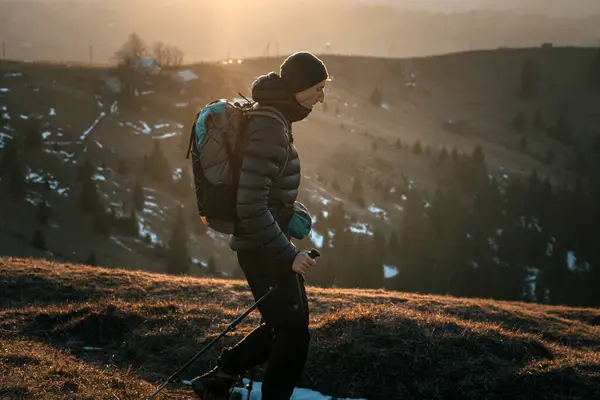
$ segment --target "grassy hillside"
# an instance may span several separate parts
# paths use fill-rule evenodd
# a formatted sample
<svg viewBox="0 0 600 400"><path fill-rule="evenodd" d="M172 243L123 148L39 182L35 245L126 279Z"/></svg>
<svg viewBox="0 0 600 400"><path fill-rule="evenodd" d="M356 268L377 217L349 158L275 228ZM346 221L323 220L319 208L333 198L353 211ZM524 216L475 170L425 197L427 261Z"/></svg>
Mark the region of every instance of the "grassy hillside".
<svg viewBox="0 0 600 400"><path fill-rule="evenodd" d="M390 292L379 290L335 290L310 287L312 345L306 371L299 386L311 388L328 395L373 399L591 399L600 397L600 310L548 306ZM0 399L141 399L220 332L252 302L248 289L242 281L170 277L152 273L53 263L35 258L0 258ZM235 343L258 322L257 314L251 314L237 330L192 366L182 377L186 379L210 368L222 345ZM164 391L161 398L193 399L188 389L174 386Z"/></svg>
<svg viewBox="0 0 600 400"><path fill-rule="evenodd" d="M478 226L460 226L460 221L485 220L470 212L475 193L464 194L464 213L444 210L455 203L433 202L436 188L453 193L471 177L464 171L475 171L495 178L500 191L535 171L544 184L538 196L557 213L535 214L546 207L522 207L519 194L477 212L502 215L514 204L513 213L538 218L540 247L556 240L556 268L565 270L565 252L576 250L581 265L597 265L594 238L578 226L591 225L587 215L600 215L581 202L586 198L577 192L552 201L544 179L577 187L576 180L600 176L593 172L600 149L600 115L594 107L600 100L600 92L591 86L590 68L600 57L594 48L542 48L464 52L419 58L392 59L352 56L324 56L333 80L327 90L326 105L316 107L307 119L294 125L295 144L301 156L303 178L298 199L308 206L316 220L312 236L297 244L300 248L330 244L346 255L343 249L380 232L389 249L374 251L370 243L362 255L374 263L371 253L383 254L385 265L400 266L409 264L406 254L399 255L391 237L415 238L414 229L406 236L401 225L411 203L428 208L425 226L431 215L453 214L448 231L436 230L437 237L423 229L428 248L422 253L444 261L443 270L460 282L474 264L497 270L502 254L526 254L497 244L502 231L512 236L513 215ZM99 266L166 272L165 249L177 224L177 211L183 205L189 249L188 275L206 277L211 258L220 276L236 271L236 261L225 236L201 230L191 185L176 185L174 177L191 168L182 146L188 143L188 129L196 111L212 99L250 94L250 85L257 75L278 69L283 57L239 60L231 63L204 63L182 66L193 71L199 78L185 84L174 79L175 69L156 75L120 75L132 90L128 95L110 93L103 79L123 73L113 68L2 61L0 65L0 161L7 156L9 144L18 143L17 158L26 180L23 197L7 195L11 186L4 167L0 173L0 204L7 212L0 214L0 255L45 257L61 262L88 262L93 254ZM111 226L110 233L97 228L108 211L118 218L131 216L137 186L145 196L131 219L138 234ZM357 284L348 278L359 267L347 265L342 256L329 252L335 272L326 278L338 286ZM100 205L97 213L81 211L80 202L85 189L79 174L88 160L91 164L87 188L95 188ZM519 95L523 64L532 59L537 69L536 95L527 99ZM530 267L542 270L549 260L511 260L519 270ZM426 268L443 268L429 261L413 260L414 271L427 276ZM469 162L475 148L480 147L486 163L473 168ZM37 211L45 200L52 212L45 224L40 222ZM576 286L564 285L559 273L550 302L563 287L583 294ZM31 244L37 230L45 239L45 248L34 248ZM558 218L562 211L571 209L587 214ZM345 244L335 233L350 230L353 234ZM40 148L30 148L29 138L42 136ZM374 105L369 99L377 88L383 102ZM568 133L569 143L557 139L559 127ZM490 285L476 284L478 295L485 296ZM447 266L465 267L458 277ZM356 265L368 265L353 255L348 256ZM482 282L494 281L490 274L482 273ZM464 250L439 255L439 251L459 248ZM533 192L522 192L523 199L534 199ZM548 299L541 284L538 299ZM407 267L398 282L407 283ZM160 178L149 166L159 166ZM156 150L165 157L152 158ZM513 243L526 243L518 237Z"/></svg>

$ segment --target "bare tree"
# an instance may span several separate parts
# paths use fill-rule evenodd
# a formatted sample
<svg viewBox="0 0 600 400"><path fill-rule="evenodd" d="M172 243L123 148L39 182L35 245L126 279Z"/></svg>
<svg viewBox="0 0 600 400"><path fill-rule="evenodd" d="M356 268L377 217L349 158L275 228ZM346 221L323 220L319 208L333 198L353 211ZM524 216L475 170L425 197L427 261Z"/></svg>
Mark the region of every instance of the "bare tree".
<svg viewBox="0 0 600 400"><path fill-rule="evenodd" d="M170 45L166 45L162 42L159 41L154 43L153 48L153 55L156 62L158 66L162 68L172 66L179 66L182 64L184 55L182 51L178 48Z"/></svg>
<svg viewBox="0 0 600 400"><path fill-rule="evenodd" d="M166 65L167 57L167 46L162 42L159 41L154 43L153 48L153 55L156 62L158 66L162 68L163 67L168 66Z"/></svg>
<svg viewBox="0 0 600 400"><path fill-rule="evenodd" d="M116 53L115 56L120 67L121 66L130 69L134 69L139 60L144 57L147 53L147 49L145 44L141 38L138 34L134 32L129 35L127 40Z"/></svg>
<svg viewBox="0 0 600 400"><path fill-rule="evenodd" d="M167 65L170 66L179 66L182 64L184 55L182 51L178 48L174 46L168 46L166 51L167 57Z"/></svg>

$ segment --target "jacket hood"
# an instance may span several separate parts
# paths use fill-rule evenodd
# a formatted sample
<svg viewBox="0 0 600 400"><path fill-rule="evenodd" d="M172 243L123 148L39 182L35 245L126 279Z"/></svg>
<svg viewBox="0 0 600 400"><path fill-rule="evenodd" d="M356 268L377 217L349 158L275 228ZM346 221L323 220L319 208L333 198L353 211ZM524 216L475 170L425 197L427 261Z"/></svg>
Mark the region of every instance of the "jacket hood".
<svg viewBox="0 0 600 400"><path fill-rule="evenodd" d="M296 122L302 120L308 116L312 110L304 107L298 102L294 94L288 88L285 83L278 74L272 72L268 74L261 76L254 81L252 85L252 99L260 104L273 107L277 109L287 118L290 123Z"/></svg>

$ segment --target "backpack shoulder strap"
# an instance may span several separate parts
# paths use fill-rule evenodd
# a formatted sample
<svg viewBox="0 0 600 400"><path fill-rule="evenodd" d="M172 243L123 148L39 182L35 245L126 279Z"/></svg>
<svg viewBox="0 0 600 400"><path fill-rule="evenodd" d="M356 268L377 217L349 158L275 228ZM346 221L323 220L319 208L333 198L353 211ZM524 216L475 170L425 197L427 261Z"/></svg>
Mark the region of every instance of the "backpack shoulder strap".
<svg viewBox="0 0 600 400"><path fill-rule="evenodd" d="M280 111L273 107L263 105L255 104L251 110L247 111L249 116L263 116L272 118L276 120L283 125L284 129L285 136L287 140L286 154L286 158L284 163L282 167L277 176L279 178L283 172L288 163L289 159L291 136L291 128L289 123L282 113Z"/></svg>
<svg viewBox="0 0 600 400"><path fill-rule="evenodd" d="M190 137L189 144L186 155L186 159L188 159L191 151L195 136L196 132L195 128L196 122L200 114L200 112L198 112L190 130Z"/></svg>
<svg viewBox="0 0 600 400"><path fill-rule="evenodd" d="M269 117L276 120L281 123L284 127L285 132L288 136L291 129L288 121L280 111L273 107L261 105L256 104L253 108L247 111L248 115L253 116L262 116Z"/></svg>

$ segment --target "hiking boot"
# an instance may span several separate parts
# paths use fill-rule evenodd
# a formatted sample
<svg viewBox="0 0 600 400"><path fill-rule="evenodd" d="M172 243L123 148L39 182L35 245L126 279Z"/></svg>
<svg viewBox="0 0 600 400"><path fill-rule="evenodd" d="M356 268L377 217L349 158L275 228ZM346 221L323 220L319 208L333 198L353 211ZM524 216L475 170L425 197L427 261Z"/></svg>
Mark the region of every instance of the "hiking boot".
<svg viewBox="0 0 600 400"><path fill-rule="evenodd" d="M215 368L213 370L203 375L194 378L191 382L192 387L196 395L203 400L228 400L231 391L235 384L239 381L238 377L227 375Z"/></svg>

